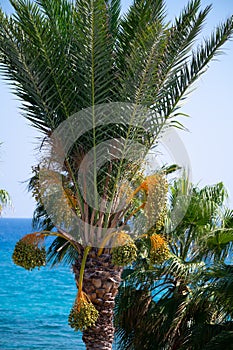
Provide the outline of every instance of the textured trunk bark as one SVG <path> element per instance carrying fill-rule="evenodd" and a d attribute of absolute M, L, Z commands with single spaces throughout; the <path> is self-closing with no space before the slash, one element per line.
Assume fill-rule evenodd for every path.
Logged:
<path fill-rule="evenodd" d="M 99 258 L 97 255 L 97 249 L 92 249 L 89 254 L 86 263 L 83 284 L 83 290 L 89 297 L 93 304 L 99 312 L 99 316 L 96 324 L 83 332 L 83 340 L 86 345 L 86 350 L 111 350 L 114 338 L 113 311 L 115 303 L 115 299 L 121 279 L 122 268 L 112 265 L 109 250 L 105 249 Z M 81 255 L 73 267 L 75 275 L 76 283 L 78 282 L 79 274 L 81 263 Z"/>

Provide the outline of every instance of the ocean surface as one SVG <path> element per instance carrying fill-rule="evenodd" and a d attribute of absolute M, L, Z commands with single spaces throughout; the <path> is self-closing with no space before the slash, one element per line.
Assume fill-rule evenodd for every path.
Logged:
<path fill-rule="evenodd" d="M 33 350 L 37 349 L 50 350 L 84 350 L 85 348 L 81 338 L 81 332 L 75 332 L 68 325 L 68 316 L 77 292 L 73 274 L 71 268 L 67 266 L 60 266 L 52 269 L 48 267 L 44 267 L 39 270 L 27 271 L 13 264 L 12 259 L 12 255 L 15 243 L 25 234 L 32 232 L 31 223 L 31 219 L 12 219 L 0 218 L 0 349 L 3 350 Z"/>

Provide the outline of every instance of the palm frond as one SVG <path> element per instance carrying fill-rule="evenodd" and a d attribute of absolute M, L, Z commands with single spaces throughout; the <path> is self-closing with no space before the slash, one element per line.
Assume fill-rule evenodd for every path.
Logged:
<path fill-rule="evenodd" d="M 124 17 L 121 20 L 120 24 L 119 41 L 117 48 L 117 55 L 116 60 L 120 75 L 121 74 L 126 71 L 128 67 L 125 66 L 126 60 L 130 55 L 133 48 L 136 40 L 144 31 L 147 26 L 152 24 L 159 23 L 163 23 L 165 16 L 166 11 L 165 8 L 165 4 L 163 0 L 155 0 L 157 1 L 148 0 L 144 1 L 140 0 L 135 0 Z"/>
<path fill-rule="evenodd" d="M 223 331 L 218 335 L 213 338 L 205 347 L 204 349 L 207 350 L 220 350 L 224 348 L 229 349 L 233 349 L 232 343 L 233 339 L 233 331 Z"/>
<path fill-rule="evenodd" d="M 48 249 L 47 254 L 47 261 L 49 265 L 50 263 L 52 267 L 59 264 L 66 264 L 71 266 L 77 259 L 78 257 L 78 253 L 76 249 L 66 240 L 61 237 L 57 237 L 51 244 Z"/>
<path fill-rule="evenodd" d="M 229 323 L 216 325 L 212 324 L 198 325 L 193 329 L 193 334 L 186 344 L 187 348 L 195 347 L 196 350 L 209 349 L 222 349 L 222 347 L 219 347 L 215 348 L 216 345 L 217 347 L 218 342 L 224 342 L 220 345 L 223 345 L 225 342 L 226 348 L 230 349 L 229 344 L 228 334 L 231 333 L 233 325 L 230 321 Z"/>
<path fill-rule="evenodd" d="M 232 37 L 233 31 L 233 18 L 229 17 L 225 23 L 219 25 L 209 39 L 205 39 L 204 43 L 198 46 L 198 48 L 193 53 L 191 58 L 187 62 L 183 63 L 173 76 L 166 82 L 158 95 L 158 99 L 156 101 L 157 107 L 156 112 L 168 117 L 173 115 L 179 106 L 179 102 L 185 98 L 190 88 L 193 84 L 206 70 L 210 61 L 216 56 L 220 54 L 222 45 L 230 38 Z"/>

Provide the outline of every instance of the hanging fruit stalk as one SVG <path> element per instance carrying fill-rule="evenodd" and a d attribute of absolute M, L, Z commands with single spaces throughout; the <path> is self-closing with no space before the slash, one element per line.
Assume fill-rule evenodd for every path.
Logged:
<path fill-rule="evenodd" d="M 81 331 L 85 330 L 89 327 L 93 326 L 96 322 L 98 318 L 99 313 L 91 302 L 88 296 L 82 291 L 83 285 L 83 280 L 85 268 L 86 260 L 91 247 L 85 247 L 84 253 L 81 265 L 78 286 L 78 294 L 69 315 L 68 322 L 71 327 L 76 331 L 81 330 Z"/>
<path fill-rule="evenodd" d="M 13 262 L 17 265 L 22 267 L 28 270 L 31 270 L 37 267 L 39 268 L 46 265 L 46 250 L 44 244 L 45 237 L 50 236 L 54 236 L 61 237 L 67 240 L 79 253 L 81 252 L 79 244 L 73 240 L 71 236 L 65 233 L 65 234 L 59 232 L 43 231 L 41 232 L 37 232 L 31 233 L 26 235 L 17 242 L 15 246 L 14 251 L 12 255 Z M 61 228 L 58 230 L 63 232 Z"/>
<path fill-rule="evenodd" d="M 166 214 L 166 204 L 167 200 L 168 184 L 164 174 L 160 174 L 156 174 L 147 176 L 144 180 L 127 199 L 127 203 L 130 203 L 135 196 L 140 192 L 144 193 L 144 198 L 142 198 L 142 203 L 129 214 L 126 218 L 124 224 L 140 210 L 143 210 L 147 218 L 148 226 L 154 226 L 156 222 L 156 229 L 159 230 L 162 228 Z"/>
<path fill-rule="evenodd" d="M 168 184 L 166 179 L 163 174 L 157 174 L 148 177 L 144 187 L 147 197 L 146 203 L 144 208 L 144 212 L 147 218 L 148 224 L 151 227 L 156 225 L 156 230 L 160 230 L 164 223 L 164 219 L 166 212 L 167 195 L 168 189 Z"/>

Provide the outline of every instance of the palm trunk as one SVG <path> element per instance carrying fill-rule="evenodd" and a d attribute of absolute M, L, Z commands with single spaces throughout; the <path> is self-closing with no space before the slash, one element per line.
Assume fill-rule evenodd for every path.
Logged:
<path fill-rule="evenodd" d="M 89 297 L 93 304 L 99 312 L 99 316 L 96 324 L 83 332 L 83 340 L 86 345 L 86 350 L 111 350 L 114 337 L 113 315 L 113 311 L 115 303 L 115 299 L 121 279 L 122 268 L 112 265 L 110 252 L 106 248 L 102 255 L 98 257 L 96 249 L 92 249 L 89 254 L 86 263 L 83 284 L 83 290 Z M 73 267 L 75 275 L 76 283 L 78 282 L 82 256 L 80 256 Z"/>

